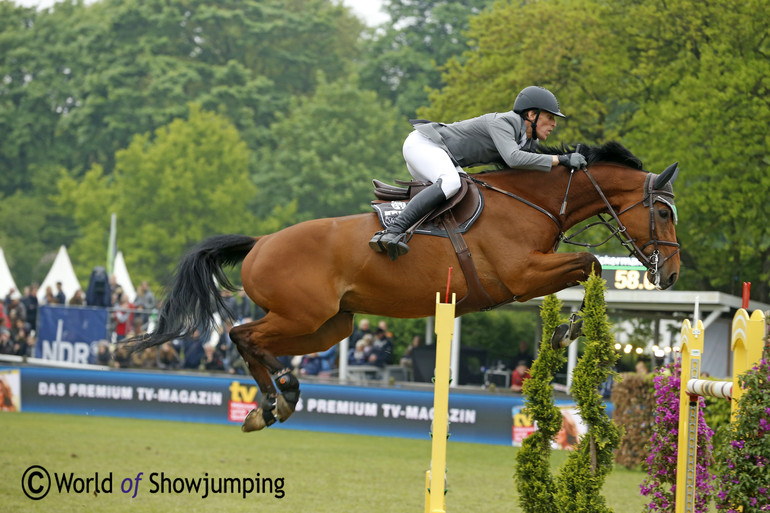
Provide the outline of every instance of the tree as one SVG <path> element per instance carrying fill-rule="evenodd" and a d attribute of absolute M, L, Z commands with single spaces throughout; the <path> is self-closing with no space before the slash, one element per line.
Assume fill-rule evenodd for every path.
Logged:
<path fill-rule="evenodd" d="M 115 172 L 108 177 L 100 165 L 93 166 L 80 181 L 69 172 L 59 179 L 57 201 L 74 219 L 80 232 L 72 244 L 70 253 L 78 275 L 88 275 L 93 267 L 103 262 L 107 245 L 109 218 L 112 211 L 118 215 L 118 246 L 124 253 L 127 265 L 137 281 L 147 279 L 155 283 L 162 282 L 173 270 L 187 247 L 215 233 L 253 233 L 258 227 L 255 217 L 246 207 L 256 193 L 256 189 L 249 179 L 249 152 L 234 126 L 222 116 L 201 110 L 197 104 L 190 104 L 188 119 L 178 119 L 150 134 L 137 135 L 127 149 L 117 152 Z"/>
<path fill-rule="evenodd" d="M 725 9 L 723 4 L 705 5 L 688 0 L 662 2 L 553 0 L 544 2 L 502 3 L 472 19 L 468 36 L 473 45 L 461 60 L 449 60 L 444 77 L 446 86 L 431 93 L 431 107 L 419 110 L 420 117 L 448 121 L 511 108 L 514 96 L 523 85 L 540 84 L 555 92 L 569 118 L 555 133 L 555 142 L 596 144 L 617 138 L 645 161 L 645 168 L 656 173 L 675 160 L 680 160 L 682 173 L 675 186 L 680 218 L 681 257 L 684 263 L 681 285 L 737 293 L 742 280 L 756 283 L 751 296 L 766 300 L 770 289 L 770 228 L 766 221 L 769 207 L 762 193 L 768 189 L 768 137 L 764 128 L 770 119 L 768 104 L 768 27 L 761 23 L 770 8 L 765 1 L 753 0 Z"/>
<path fill-rule="evenodd" d="M 679 27 L 687 43 L 682 51 L 686 56 L 669 64 L 662 62 L 660 73 L 677 81 L 660 101 L 648 104 L 634 117 L 637 127 L 630 135 L 631 140 L 646 151 L 654 162 L 662 162 L 669 155 L 676 155 L 683 170 L 676 186 L 677 198 L 682 218 L 691 228 L 679 230 L 687 272 L 681 277 L 691 288 L 712 288 L 740 295 L 742 281 L 753 281 L 752 296 L 767 300 L 770 289 L 770 208 L 764 194 L 770 187 L 768 148 L 770 140 L 766 127 L 770 119 L 769 85 L 770 67 L 767 25 L 758 21 L 770 15 L 770 7 L 766 2 L 752 1 L 736 4 L 732 9 L 724 9 L 722 5 L 701 5 L 696 9 L 688 9 L 690 2 L 681 1 L 669 9 L 654 13 L 661 16 L 673 10 L 686 21 Z M 689 63 L 690 73 L 674 75 L 683 66 L 682 61 Z M 651 69 L 652 63 L 641 62 L 642 69 Z M 663 134 L 652 139 L 644 134 Z"/>
<path fill-rule="evenodd" d="M 373 92 L 359 89 L 356 76 L 350 76 L 328 83 L 322 76 L 315 94 L 307 98 L 296 98 L 287 114 L 280 114 L 271 128 L 274 145 L 259 152 L 256 182 L 259 187 L 257 215 L 268 216 L 278 206 L 297 200 L 297 215 L 295 221 L 365 212 L 370 210 L 369 203 L 373 198 L 370 181 L 374 178 L 389 180 L 396 176 L 407 178 L 400 147 L 410 127 L 387 102 L 382 100 Z"/>
<path fill-rule="evenodd" d="M 276 112 L 287 108 L 292 95 L 307 95 L 314 89 L 317 69 L 334 76 L 344 75 L 358 51 L 357 41 L 363 26 L 346 8 L 331 0 L 228 0 L 214 4 L 191 0 L 106 0 L 87 4 L 82 0 L 65 0 L 46 10 L 17 7 L 11 2 L 0 2 L 0 181 L 0 197 L 5 221 L 0 229 L 0 240 L 16 274 L 39 280 L 34 269 L 37 256 L 68 242 L 74 223 L 46 199 L 50 192 L 39 186 L 52 183 L 51 176 L 64 167 L 77 182 L 88 171 L 101 167 L 103 178 L 112 175 L 117 151 L 128 147 L 136 134 L 149 133 L 187 114 L 190 101 L 230 119 L 252 151 L 269 141 L 269 126 Z M 265 221 L 265 227 L 283 225 L 294 210 L 287 204 Z M 34 215 L 24 215 L 14 211 L 36 204 Z"/>
<path fill-rule="evenodd" d="M 451 57 L 460 58 L 468 43 L 465 33 L 469 25 L 469 20 L 483 9 L 492 4 L 492 0 L 389 0 L 383 4 L 383 10 L 390 16 L 390 22 L 374 30 L 365 44 L 363 61 L 359 73 L 364 86 L 377 92 L 380 97 L 390 100 L 404 117 L 415 117 L 416 108 L 427 105 L 428 89 L 441 86 L 441 68 Z"/>
<path fill-rule="evenodd" d="M 334 76 L 344 74 L 358 51 L 357 39 L 363 27 L 346 9 L 328 0 L 227 0 L 214 5 L 196 0 L 106 0 L 87 5 L 81 0 L 66 0 L 45 11 L 17 8 L 11 2 L 0 3 L 0 79 L 0 125 L 8 135 L 0 146 L 0 161 L 10 172 L 0 180 L 0 192 L 11 193 L 28 185 L 33 164 L 53 163 L 82 172 L 99 162 L 111 173 L 116 150 L 126 147 L 135 134 L 150 131 L 185 114 L 187 102 L 194 101 L 230 117 L 252 149 L 259 146 L 275 111 L 285 108 L 291 95 L 310 93 L 314 88 L 317 69 Z"/>

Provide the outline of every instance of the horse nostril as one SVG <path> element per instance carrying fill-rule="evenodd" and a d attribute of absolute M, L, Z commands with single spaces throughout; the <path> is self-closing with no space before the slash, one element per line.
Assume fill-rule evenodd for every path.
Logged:
<path fill-rule="evenodd" d="M 668 288 L 674 285 L 676 282 L 678 278 L 678 273 L 674 273 L 670 276 L 668 284 L 666 288 Z"/>

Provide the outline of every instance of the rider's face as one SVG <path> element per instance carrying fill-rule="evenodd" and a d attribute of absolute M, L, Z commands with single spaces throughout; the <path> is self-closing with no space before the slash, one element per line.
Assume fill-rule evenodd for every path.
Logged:
<path fill-rule="evenodd" d="M 538 140 L 546 140 L 547 138 L 557 125 L 556 118 L 552 113 L 545 111 L 541 111 L 537 121 L 536 134 Z M 536 116 L 536 112 L 530 112 L 531 120 Z"/>

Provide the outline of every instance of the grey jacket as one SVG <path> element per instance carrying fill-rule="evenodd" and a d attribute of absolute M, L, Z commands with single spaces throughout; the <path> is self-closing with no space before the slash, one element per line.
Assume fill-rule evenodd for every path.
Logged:
<path fill-rule="evenodd" d="M 421 121 L 413 122 L 414 128 L 433 141 L 443 147 L 458 164 L 463 167 L 485 164 L 503 164 L 512 168 L 529 169 L 548 172 L 552 166 L 552 156 L 548 155 L 533 153 L 537 146 L 537 140 L 528 140 L 524 148 L 519 144 L 526 130 L 525 121 L 517 114 L 510 111 L 502 113 L 490 113 L 449 124 Z"/>

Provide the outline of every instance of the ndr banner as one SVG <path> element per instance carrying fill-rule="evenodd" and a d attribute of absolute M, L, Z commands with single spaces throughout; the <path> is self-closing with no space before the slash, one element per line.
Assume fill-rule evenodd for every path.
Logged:
<path fill-rule="evenodd" d="M 54 360 L 80 364 L 95 363 L 96 350 L 98 341 L 107 339 L 107 310 L 102 308 L 89 308 L 54 306 L 40 306 L 38 317 L 38 342 L 35 348 L 35 357 L 50 360 Z"/>

